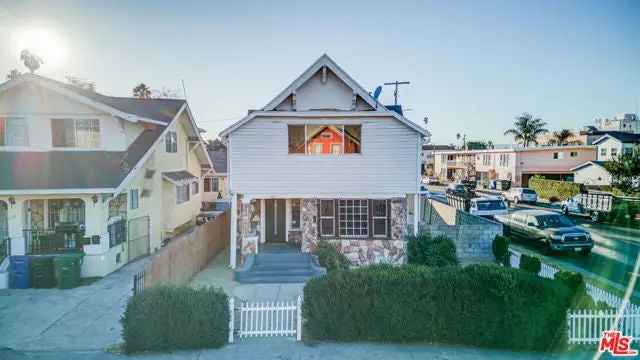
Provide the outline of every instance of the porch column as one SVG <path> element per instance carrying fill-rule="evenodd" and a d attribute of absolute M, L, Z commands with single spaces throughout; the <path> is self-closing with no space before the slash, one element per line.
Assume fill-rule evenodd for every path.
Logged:
<path fill-rule="evenodd" d="M 413 228 L 414 236 L 418 234 L 419 227 L 420 211 L 420 204 L 421 198 L 419 193 L 414 195 L 414 218 L 413 220 L 414 224 Z"/>
<path fill-rule="evenodd" d="M 237 240 L 237 193 L 231 193 L 231 205 L 230 228 L 230 267 L 235 270 L 236 267 Z"/>

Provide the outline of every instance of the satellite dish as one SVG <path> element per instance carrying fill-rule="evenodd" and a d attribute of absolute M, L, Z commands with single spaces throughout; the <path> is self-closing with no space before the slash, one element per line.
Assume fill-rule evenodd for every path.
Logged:
<path fill-rule="evenodd" d="M 379 86 L 374 90 L 373 97 L 376 101 L 377 102 L 381 93 L 382 89 L 382 86 Z"/>

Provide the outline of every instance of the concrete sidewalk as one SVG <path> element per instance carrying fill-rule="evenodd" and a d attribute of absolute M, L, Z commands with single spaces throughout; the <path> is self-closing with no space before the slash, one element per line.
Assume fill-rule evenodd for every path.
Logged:
<path fill-rule="evenodd" d="M 0 290 L 0 348 L 5 347 L 27 351 L 54 350 L 66 351 L 73 350 L 101 350 L 120 342 L 121 332 L 120 317 L 132 292 L 132 275 L 142 270 L 149 258 L 144 258 L 130 264 L 90 285 L 67 290 L 53 289 L 14 289 Z"/>
<path fill-rule="evenodd" d="M 431 359 L 443 360 L 447 359 L 458 360 L 487 359 L 497 360 L 518 359 L 528 360 L 541 359 L 593 359 L 594 352 L 585 352 L 566 354 L 554 354 L 522 353 L 498 350 L 477 349 L 473 348 L 432 345 L 391 345 L 360 343 L 348 344 L 339 344 L 325 343 L 314 346 L 308 346 L 290 339 L 278 338 L 269 339 L 252 339 L 225 346 L 221 349 L 161 354 L 144 354 L 127 357 L 103 352 L 34 352 L 20 353 L 0 350 L 0 357 L 4 360 L 51 360 L 55 359 L 78 360 L 156 359 L 171 360 L 202 360 L 206 359 L 227 360 L 264 360 L 275 359 L 280 360 L 325 359 L 329 360 L 340 359 L 349 359 L 376 360 L 389 359 L 398 360 Z"/>

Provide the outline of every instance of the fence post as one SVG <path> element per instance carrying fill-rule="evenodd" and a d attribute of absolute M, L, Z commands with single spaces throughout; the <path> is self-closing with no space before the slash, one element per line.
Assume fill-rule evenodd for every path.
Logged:
<path fill-rule="evenodd" d="M 297 305 L 296 309 L 297 313 L 296 322 L 297 327 L 296 336 L 297 341 L 301 341 L 302 337 L 301 335 L 302 329 L 302 315 L 301 310 L 302 300 L 301 296 L 298 296 L 297 301 Z"/>
<path fill-rule="evenodd" d="M 228 342 L 233 344 L 234 340 L 234 323 L 235 325 L 234 316 L 235 308 L 234 303 L 235 301 L 233 296 L 232 295 L 229 299 L 229 329 L 229 335 Z"/>

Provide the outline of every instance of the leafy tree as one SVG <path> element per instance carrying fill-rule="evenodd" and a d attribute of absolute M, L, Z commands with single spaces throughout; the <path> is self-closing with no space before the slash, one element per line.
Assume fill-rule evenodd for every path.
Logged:
<path fill-rule="evenodd" d="M 537 137 L 548 132 L 547 128 L 543 128 L 548 124 L 539 118 L 535 118 L 530 114 L 525 112 L 522 115 L 515 117 L 514 127 L 505 131 L 503 135 L 512 135 L 517 143 L 521 143 L 524 147 L 528 147 L 532 143 L 538 145 Z"/>
<path fill-rule="evenodd" d="M 222 142 L 222 141 L 218 139 L 213 139 L 215 140 L 208 140 L 208 144 L 207 145 L 208 149 L 215 151 L 216 150 L 225 148 L 225 146 Z"/>
<path fill-rule="evenodd" d="M 6 75 L 6 79 L 9 80 L 13 80 L 17 79 L 20 75 L 22 75 L 17 69 L 13 69 Z"/>
<path fill-rule="evenodd" d="M 95 82 L 85 79 L 73 76 L 66 76 L 67 81 L 72 85 L 87 91 L 96 92 L 96 86 Z"/>
<path fill-rule="evenodd" d="M 481 150 L 488 149 L 489 147 L 488 143 L 484 141 L 468 141 L 466 145 L 468 151 L 469 150 Z"/>
<path fill-rule="evenodd" d="M 26 49 L 21 51 L 20 59 L 24 62 L 24 64 L 29 70 L 32 75 L 36 70 L 38 70 L 41 64 L 43 64 L 43 60 L 37 55 Z"/>
<path fill-rule="evenodd" d="M 151 97 L 151 90 L 145 83 L 141 83 L 139 84 L 133 88 L 132 92 L 134 97 L 141 99 L 150 99 Z"/>
<path fill-rule="evenodd" d="M 640 192 L 640 148 L 636 148 L 631 152 L 625 152 L 619 155 L 612 160 L 605 162 L 604 166 L 611 175 L 612 177 L 612 185 L 626 194 L 637 192 Z"/>
<path fill-rule="evenodd" d="M 548 145 L 557 146 L 580 145 L 583 143 L 579 139 L 575 139 L 575 134 L 571 130 L 567 129 L 561 129 L 563 130 L 553 132 L 552 137 L 548 142 Z"/>

